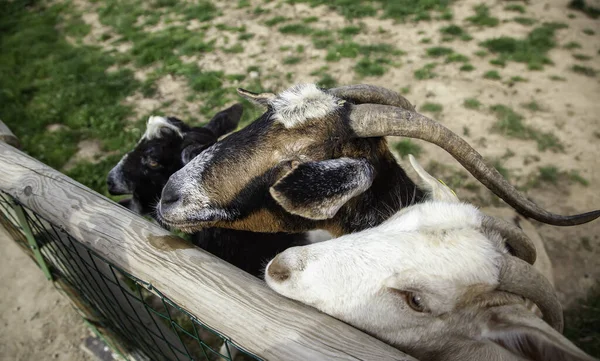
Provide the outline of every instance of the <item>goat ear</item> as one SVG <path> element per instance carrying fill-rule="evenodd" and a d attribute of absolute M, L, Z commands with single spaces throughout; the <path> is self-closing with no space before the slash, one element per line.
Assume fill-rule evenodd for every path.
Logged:
<path fill-rule="evenodd" d="M 497 307 L 491 310 L 492 314 L 482 331 L 481 338 L 486 339 L 511 352 L 528 360 L 539 361 L 590 361 L 594 359 L 579 349 L 565 337 L 535 315 L 520 305 Z"/>
<path fill-rule="evenodd" d="M 238 87 L 237 91 L 239 95 L 248 100 L 259 105 L 268 106 L 270 101 L 276 98 L 276 95 L 272 93 L 255 93 Z"/>
<path fill-rule="evenodd" d="M 293 214 L 315 220 L 329 219 L 335 216 L 338 210 L 350 199 L 365 191 L 371 186 L 373 179 L 373 167 L 364 159 L 339 158 L 325 161 L 302 163 L 296 166 L 273 185 L 270 189 L 270 193 L 273 197 L 284 209 Z"/>
<path fill-rule="evenodd" d="M 426 188 L 430 191 L 432 200 L 441 201 L 452 203 L 460 202 L 454 191 L 447 186 L 440 180 L 438 180 L 429 174 L 418 162 L 412 155 L 409 155 L 409 160 L 412 166 L 416 172 L 423 182 Z"/>
<path fill-rule="evenodd" d="M 188 163 L 205 149 L 217 142 L 217 138 L 212 131 L 209 131 L 203 127 L 196 127 L 198 128 L 193 128 L 189 131 L 185 133 L 181 147 L 181 160 L 184 165 Z"/>
<path fill-rule="evenodd" d="M 232 106 L 216 114 L 209 122 L 205 127 L 213 132 L 217 138 L 218 138 L 236 129 L 243 113 L 243 106 L 239 103 L 237 103 Z"/>

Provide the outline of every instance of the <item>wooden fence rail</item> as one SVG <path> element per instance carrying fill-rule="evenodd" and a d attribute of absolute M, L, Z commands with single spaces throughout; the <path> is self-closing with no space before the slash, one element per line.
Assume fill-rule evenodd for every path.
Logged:
<path fill-rule="evenodd" d="M 7 144 L 0 142 L 0 190 L 6 192 L 30 209 L 64 230 L 119 268 L 149 283 L 209 327 L 229 337 L 235 345 L 268 360 L 416 360 L 394 348 L 342 322 L 303 305 L 279 296 L 259 280 L 214 256 L 195 247 L 66 176 Z M 10 144 L 18 144 L 9 129 L 0 121 L 0 141 L 12 140 Z"/>

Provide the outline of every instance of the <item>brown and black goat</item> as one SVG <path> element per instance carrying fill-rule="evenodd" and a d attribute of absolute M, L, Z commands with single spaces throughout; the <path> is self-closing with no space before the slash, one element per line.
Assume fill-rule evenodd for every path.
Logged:
<path fill-rule="evenodd" d="M 245 128 L 228 136 L 210 147 L 171 177 L 164 188 L 157 215 L 165 223 L 187 231 L 213 226 L 264 232 L 299 232 L 314 229 L 324 229 L 335 235 L 351 233 L 378 225 L 405 206 L 423 201 L 424 194 L 397 163 L 388 147 L 385 136 L 402 136 L 422 139 L 444 148 L 482 183 L 523 215 L 545 223 L 564 226 L 586 223 L 600 216 L 600 210 L 573 216 L 556 215 L 540 208 L 519 192 L 492 167 L 486 165 L 481 156 L 461 138 L 442 125 L 416 112 L 410 102 L 398 94 L 383 88 L 366 85 L 357 85 L 325 90 L 308 83 L 295 86 L 277 95 L 269 93 L 257 94 L 240 89 L 240 95 L 267 107 L 266 113 Z"/>
<path fill-rule="evenodd" d="M 156 219 L 154 210 L 163 188 L 170 176 L 209 146 L 217 142 L 218 138 L 236 128 L 242 115 L 242 106 L 237 104 L 216 114 L 205 127 L 190 127 L 180 120 L 172 117 L 166 118 L 153 116 L 149 118 L 146 131 L 134 149 L 126 154 L 118 164 L 110 171 L 107 181 L 109 192 L 114 195 L 131 193 L 133 197 L 119 203 L 139 214 L 152 216 Z M 306 234 L 266 233 L 258 233 L 220 228 L 207 228 L 192 234 L 191 239 L 194 244 L 255 276 L 262 278 L 264 266 L 268 260 L 288 247 L 302 245 L 308 242 Z"/>

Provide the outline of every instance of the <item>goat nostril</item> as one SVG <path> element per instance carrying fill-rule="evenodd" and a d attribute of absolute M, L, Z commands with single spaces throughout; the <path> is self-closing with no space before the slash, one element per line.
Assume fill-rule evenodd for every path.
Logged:
<path fill-rule="evenodd" d="M 161 197 L 161 201 L 160 201 L 163 206 L 167 206 L 176 203 L 180 198 L 179 194 L 174 187 L 173 187 L 168 184 L 163 188 L 163 189 Z"/>
<path fill-rule="evenodd" d="M 280 263 L 278 257 L 276 257 L 269 266 L 267 271 L 269 276 L 276 281 L 281 282 L 287 280 L 290 276 L 291 272 L 289 268 L 285 266 Z"/>

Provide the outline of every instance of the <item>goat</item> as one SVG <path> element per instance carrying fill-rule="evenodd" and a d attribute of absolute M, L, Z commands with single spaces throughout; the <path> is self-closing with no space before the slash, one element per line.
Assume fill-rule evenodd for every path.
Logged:
<path fill-rule="evenodd" d="M 378 226 L 321 243 L 288 249 L 268 263 L 265 273 L 266 282 L 274 290 L 284 296 L 314 307 L 385 341 L 422 360 L 485 360 L 489 361 L 558 360 L 594 360 L 561 335 L 563 322 L 561 307 L 552 286 L 544 276 L 527 263 L 509 254 L 502 233 L 488 226 L 487 217 L 472 205 L 460 202 L 450 189 L 424 171 L 411 156 L 410 160 L 432 197 L 406 207 Z M 526 308 L 524 298 L 534 302 L 542 312 L 545 322 Z"/>
<path fill-rule="evenodd" d="M 218 138 L 236 128 L 243 112 L 241 105 L 237 104 L 216 114 L 206 126 L 193 128 L 176 118 L 149 117 L 146 131 L 134 149 L 126 154 L 110 172 L 107 181 L 109 194 L 132 194 L 132 198 L 120 203 L 137 213 L 154 216 L 154 206 L 160 196 L 162 189 L 169 177 L 206 148 L 216 142 Z M 195 233 L 191 237 L 194 244 L 257 277 L 262 277 L 265 263 L 278 253 L 291 246 L 306 244 L 308 240 L 306 234 L 266 233 L 258 233 L 216 228 L 208 228 Z"/>
<path fill-rule="evenodd" d="M 324 229 L 337 236 L 363 230 L 380 224 L 402 208 L 424 200 L 424 192 L 412 181 L 398 164 L 389 149 L 385 137 L 389 135 L 419 138 L 433 143 L 445 149 L 482 183 L 524 216 L 546 223 L 563 226 L 586 223 L 600 216 L 600 210 L 573 216 L 556 215 L 540 208 L 518 191 L 493 168 L 485 164 L 481 156 L 461 138 L 442 125 L 416 112 L 410 102 L 398 94 L 384 88 L 365 85 L 356 85 L 326 90 L 318 88 L 313 84 L 296 85 L 278 95 L 269 93 L 257 94 L 238 88 L 241 95 L 268 108 L 266 113 L 249 125 L 214 144 L 172 176 L 164 187 L 158 209 L 158 216 L 164 223 L 190 232 L 208 226 L 265 232 L 300 232 L 316 229 Z"/>

